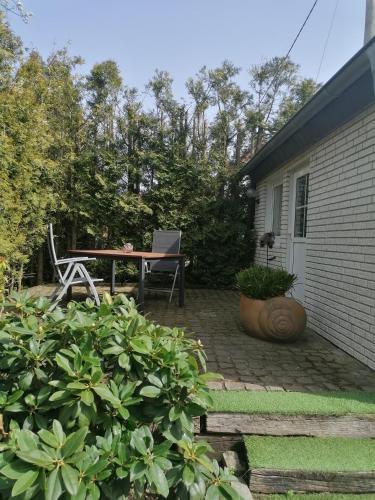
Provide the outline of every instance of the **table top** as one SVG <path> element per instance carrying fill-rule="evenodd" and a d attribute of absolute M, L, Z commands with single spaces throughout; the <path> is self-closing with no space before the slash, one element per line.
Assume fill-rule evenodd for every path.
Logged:
<path fill-rule="evenodd" d="M 130 252 L 126 252 L 121 249 L 107 249 L 103 250 L 97 249 L 98 250 L 82 249 L 71 249 L 67 252 L 72 255 L 81 256 L 104 258 L 119 259 L 134 259 L 157 260 L 179 259 L 185 256 L 182 254 L 160 253 L 152 252 L 136 251 Z"/>

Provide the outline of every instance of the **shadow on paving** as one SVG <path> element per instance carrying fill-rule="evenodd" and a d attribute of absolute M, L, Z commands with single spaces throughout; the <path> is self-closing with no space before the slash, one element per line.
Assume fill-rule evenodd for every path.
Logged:
<path fill-rule="evenodd" d="M 223 388 L 232 389 L 305 391 L 309 392 L 326 391 L 375 390 L 375 372 L 310 330 L 306 331 L 296 343 L 283 345 L 251 338 L 242 331 L 239 322 L 239 294 L 234 291 L 222 290 L 188 289 L 186 293 L 185 308 L 177 307 L 177 292 L 173 301 L 170 305 L 166 295 L 157 295 L 153 293 L 146 295 L 146 316 L 162 325 L 183 327 L 196 338 L 201 340 L 208 358 L 207 365 L 208 370 L 221 373 L 224 377 L 224 382 L 213 382 L 212 388 L 219 389 Z M 31 288 L 32 293 L 40 295 L 48 295 L 52 289 L 52 285 Z M 117 287 L 118 292 L 134 293 L 132 285 L 125 287 Z M 81 297 L 78 288 L 73 296 L 74 300 Z M 99 293 L 109 289 L 99 286 Z"/>

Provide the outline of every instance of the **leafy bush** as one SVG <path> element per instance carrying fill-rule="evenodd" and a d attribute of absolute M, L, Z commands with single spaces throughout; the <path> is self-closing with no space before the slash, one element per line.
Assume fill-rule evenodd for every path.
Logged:
<path fill-rule="evenodd" d="M 237 285 L 242 294 L 250 298 L 257 299 L 265 299 L 283 295 L 292 288 L 297 278 L 296 275 L 291 274 L 282 269 L 276 269 L 259 266 L 252 266 L 236 274 Z"/>
<path fill-rule="evenodd" d="M 153 498 L 194 499 L 239 498 L 230 485 L 234 478 L 207 457 L 208 444 L 193 441 L 193 418 L 206 412 L 212 402 L 205 382 L 217 376 L 200 372 L 199 365 L 205 370 L 205 358 L 200 343 L 186 337 L 181 329 L 161 327 L 146 319 L 137 312 L 133 301 L 121 295 L 112 300 L 108 295 L 98 309 L 90 299 L 83 304 L 70 303 L 65 313 L 61 308 L 49 313 L 50 302 L 45 298 L 32 299 L 25 294 L 13 294 L 3 306 L 0 318 L 0 355 L 1 385 L 0 399 L 2 440 L 0 444 L 0 497 L 4 498 L 56 500 L 61 497 L 65 499 L 100 499 Z"/>

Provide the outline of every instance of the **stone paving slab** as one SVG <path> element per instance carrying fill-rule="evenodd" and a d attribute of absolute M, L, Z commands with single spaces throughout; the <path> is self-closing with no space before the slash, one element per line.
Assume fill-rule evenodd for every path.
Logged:
<path fill-rule="evenodd" d="M 163 325 L 184 327 L 188 332 L 203 343 L 207 356 L 207 370 L 221 373 L 224 377 L 224 382 L 212 382 L 212 389 L 242 390 L 295 391 L 358 390 L 375 390 L 375 372 L 310 330 L 306 331 L 298 341 L 292 344 L 277 344 L 250 337 L 242 331 L 239 322 L 239 295 L 236 291 L 189 289 L 186 293 L 185 308 L 178 308 L 176 296 L 173 303 L 169 304 L 165 295 L 150 294 L 146 296 L 146 313 L 150 318 Z M 51 286 L 33 287 L 32 292 L 38 294 L 48 294 Z M 129 292 L 134 291 L 134 287 L 128 286 L 117 290 Z M 97 288 L 101 293 L 105 288 L 101 286 Z"/>
<path fill-rule="evenodd" d="M 277 344 L 250 337 L 242 331 L 239 321 L 239 295 L 236 291 L 216 290 L 199 290 L 187 290 L 185 308 L 180 308 L 175 304 L 168 304 L 165 298 L 152 297 L 147 302 L 146 309 L 152 319 L 161 324 L 170 326 L 175 325 L 184 327 L 202 341 L 208 357 L 207 365 L 209 370 L 223 374 L 225 381 L 212 383 L 212 389 L 244 390 L 293 391 L 352 390 L 375 390 L 375 372 L 310 330 L 306 330 L 302 338 L 292 344 Z"/>

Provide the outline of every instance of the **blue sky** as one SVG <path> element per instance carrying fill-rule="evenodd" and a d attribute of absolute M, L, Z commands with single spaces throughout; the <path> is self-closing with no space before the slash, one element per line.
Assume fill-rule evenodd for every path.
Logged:
<path fill-rule="evenodd" d="M 227 58 L 243 69 L 238 79 L 243 87 L 249 82 L 246 69 L 275 55 L 284 56 L 314 0 L 24 0 L 26 8 L 34 13 L 28 25 L 11 15 L 9 19 L 13 28 L 29 48 L 37 48 L 45 57 L 54 49 L 69 44 L 71 54 L 83 56 L 85 63 L 82 70 L 87 72 L 94 63 L 113 58 L 120 66 L 125 83 L 142 89 L 156 68 L 168 70 L 174 78 L 175 97 L 185 96 L 185 81 L 203 66 L 215 67 Z M 325 82 L 362 46 L 366 0 L 339 0 L 336 17 L 318 81 Z M 291 55 L 292 59 L 301 65 L 302 76 L 315 78 L 317 73 L 332 16 L 337 0 L 320 0 L 310 20 Z"/>

